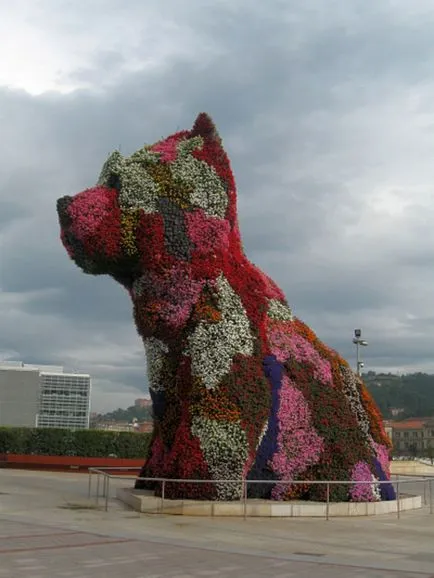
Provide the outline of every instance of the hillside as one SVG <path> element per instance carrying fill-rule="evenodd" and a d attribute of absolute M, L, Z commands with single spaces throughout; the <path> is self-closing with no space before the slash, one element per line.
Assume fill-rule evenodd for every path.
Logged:
<path fill-rule="evenodd" d="M 372 371 L 362 375 L 364 380 L 385 418 L 391 418 L 404 419 L 408 417 L 429 417 L 434 415 L 434 375 L 422 373 L 407 374 L 401 376 L 389 373 L 387 374 L 378 374 Z M 396 414 L 396 410 L 404 410 Z"/>
<path fill-rule="evenodd" d="M 119 408 L 111 412 L 98 416 L 97 421 L 108 421 L 123 422 L 127 422 L 131 423 L 133 419 L 137 419 L 139 422 L 150 421 L 152 420 L 152 408 L 144 408 L 138 407 L 133 405 L 125 409 Z"/>

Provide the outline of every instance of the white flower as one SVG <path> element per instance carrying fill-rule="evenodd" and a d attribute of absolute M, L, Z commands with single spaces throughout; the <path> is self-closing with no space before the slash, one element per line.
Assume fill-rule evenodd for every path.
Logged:
<path fill-rule="evenodd" d="M 379 479 L 374 476 L 372 476 L 373 482 L 372 488 L 373 494 L 375 501 L 381 501 L 381 484 L 379 483 Z"/>
<path fill-rule="evenodd" d="M 117 174 L 118 166 L 124 162 L 124 159 L 119 151 L 115 151 L 109 155 L 103 166 L 96 185 L 107 185 L 109 180 L 113 174 Z"/>
<path fill-rule="evenodd" d="M 224 219 L 228 203 L 228 197 L 223 185 L 222 181 L 212 166 L 203 161 L 197 159 L 191 155 L 192 150 L 203 147 L 203 141 L 202 137 L 194 137 L 196 138 L 182 140 L 178 145 L 178 158 L 170 166 L 173 178 L 193 188 L 190 197 L 191 203 L 203 209 L 207 215 Z"/>
<path fill-rule="evenodd" d="M 359 425 L 362 431 L 368 440 L 369 442 L 370 434 L 370 421 L 367 413 L 362 403 L 360 393 L 358 379 L 352 370 L 346 366 L 342 366 L 340 368 L 343 384 L 343 390 L 349 402 L 352 411 L 356 417 Z"/>
<path fill-rule="evenodd" d="M 261 432 L 256 446 L 256 450 L 258 450 L 268 430 L 268 419 L 267 419 L 263 427 Z"/>
<path fill-rule="evenodd" d="M 113 186 L 113 182 L 117 179 L 119 184 L 119 203 L 123 209 L 136 208 L 142 209 L 145 213 L 153 213 L 158 212 L 158 199 L 161 192 L 158 184 L 147 171 L 147 165 L 160 163 L 161 153 L 150 150 L 148 147 L 144 147 L 128 158 L 123 157 L 119 151 L 113 152 L 104 164 L 98 181 L 98 185 Z M 192 156 L 193 151 L 203 146 L 203 139 L 201 136 L 182 140 L 177 145 L 178 158 L 169 165 L 174 181 L 188 186 L 191 190 L 189 199 L 192 205 L 202 208 L 207 215 L 224 219 L 229 200 L 223 183 L 213 167 L 207 163 Z"/>
<path fill-rule="evenodd" d="M 202 136 L 198 136 L 191 138 L 185 138 L 180 141 L 177 146 L 178 158 L 182 158 L 184 160 L 191 155 L 191 153 L 197 149 L 201 150 L 204 144 L 204 140 Z"/>
<path fill-rule="evenodd" d="M 157 212 L 157 203 L 159 195 L 159 187 L 144 167 L 140 163 L 134 162 L 127 162 L 119 169 L 119 174 L 121 185 L 119 196 L 119 202 L 122 207 L 127 208 L 140 208 L 146 213 L 153 213 Z"/>
<path fill-rule="evenodd" d="M 158 152 L 150 150 L 149 148 L 145 146 L 137 151 L 131 155 L 130 160 L 131 162 L 135 162 L 140 163 L 144 165 L 149 164 L 156 164 L 160 161 L 161 154 Z"/>
<path fill-rule="evenodd" d="M 218 307 L 222 315 L 221 320 L 217 323 L 200 322 L 193 333 L 188 338 L 188 345 L 186 353 L 192 357 L 192 374 L 201 378 L 208 389 L 215 388 L 230 370 L 233 358 L 236 354 L 253 355 L 254 339 L 250 328 L 250 324 L 240 298 L 231 287 L 222 273 L 217 280 L 217 287 Z"/>
<path fill-rule="evenodd" d="M 227 422 L 198 417 L 193 418 L 191 431 L 193 435 L 199 438 L 202 450 L 212 478 L 216 480 L 240 480 L 239 483 L 228 483 L 221 482 L 216 484 L 218 500 L 227 500 L 240 499 L 242 495 L 242 485 L 243 469 L 248 457 L 248 443 L 246 434 L 239 422 Z"/>
<path fill-rule="evenodd" d="M 275 320 L 282 321 L 293 321 L 293 315 L 291 310 L 288 305 L 276 299 L 270 299 L 269 302 L 268 317 Z"/>
<path fill-rule="evenodd" d="M 119 203 L 122 208 L 140 208 L 146 213 L 153 213 L 157 212 L 157 202 L 159 195 L 159 189 L 158 185 L 147 171 L 144 162 L 157 162 L 156 153 L 152 153 L 144 149 L 138 151 L 128 159 L 124 158 L 118 151 L 113 152 L 105 163 L 97 184 L 109 186 L 113 177 L 118 177 L 120 186 L 119 195 Z"/>
<path fill-rule="evenodd" d="M 156 392 L 165 390 L 165 385 L 161 380 L 161 374 L 168 351 L 168 346 L 161 341 L 153 337 L 144 340 L 145 350 L 146 354 L 149 389 Z"/>

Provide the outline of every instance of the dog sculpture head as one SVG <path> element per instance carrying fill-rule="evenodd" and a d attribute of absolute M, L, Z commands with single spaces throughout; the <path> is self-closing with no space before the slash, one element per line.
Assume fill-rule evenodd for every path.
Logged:
<path fill-rule="evenodd" d="M 170 301 L 191 302 L 203 286 L 203 279 L 216 279 L 223 267 L 223 261 L 236 251 L 242 252 L 236 213 L 236 190 L 229 162 L 214 124 L 208 115 L 200 113 L 191 130 L 178 132 L 150 146 L 145 146 L 128 158 L 115 151 L 106 161 L 95 186 L 73 196 L 62 197 L 56 202 L 62 241 L 71 258 L 84 272 L 96 275 L 108 273 L 130 291 L 136 309 L 146 309 L 148 322 L 158 309 L 163 313 L 166 296 L 175 290 L 179 292 Z"/>
<path fill-rule="evenodd" d="M 207 258 L 227 246 L 231 231 L 237 232 L 235 189 L 229 162 L 215 127 L 208 115 L 202 113 L 197 117 L 192 130 L 179 132 L 151 146 L 145 146 L 126 159 L 117 151 L 110 155 L 103 167 L 96 186 L 72 196 L 61 197 L 57 202 L 62 242 L 75 263 L 89 274 L 108 274 L 129 288 L 144 269 L 156 270 L 164 264 L 170 266 L 181 261 L 187 263 L 196 257 Z"/>

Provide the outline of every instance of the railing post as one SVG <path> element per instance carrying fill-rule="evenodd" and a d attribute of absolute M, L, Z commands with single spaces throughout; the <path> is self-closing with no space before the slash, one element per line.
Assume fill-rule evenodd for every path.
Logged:
<path fill-rule="evenodd" d="M 397 489 L 396 493 L 397 503 L 397 518 L 400 519 L 400 486 L 399 475 L 397 475 Z"/>
<path fill-rule="evenodd" d="M 164 514 L 165 493 L 165 484 L 166 480 L 164 479 L 163 478 L 162 485 L 161 503 L 161 514 Z"/>
<path fill-rule="evenodd" d="M 330 484 L 331 483 L 327 482 L 326 487 L 326 520 L 329 521 L 329 515 L 330 497 Z"/>
<path fill-rule="evenodd" d="M 137 515 L 139 519 L 141 516 L 143 506 L 143 502 L 140 502 L 140 504 L 137 510 Z M 140 473 L 139 476 L 140 478 Z"/>
<path fill-rule="evenodd" d="M 105 498 L 106 496 L 106 490 L 107 478 L 107 474 L 105 471 L 103 474 L 103 482 L 102 497 Z"/>
<path fill-rule="evenodd" d="M 105 504 L 105 509 L 106 513 L 108 511 L 109 495 L 110 475 L 110 474 L 106 474 L 106 485 Z"/>
<path fill-rule="evenodd" d="M 92 473 L 91 469 L 89 469 L 88 486 L 88 499 L 90 499 L 91 495 L 92 477 Z"/>
<path fill-rule="evenodd" d="M 97 476 L 97 480 L 96 497 L 96 507 L 98 507 L 99 503 L 99 498 L 100 480 L 100 474 L 98 471 Z"/>
<path fill-rule="evenodd" d="M 429 481 L 429 492 L 430 510 L 430 514 L 433 514 L 434 512 L 433 496 L 432 485 L 432 478 L 430 478 Z"/>
<path fill-rule="evenodd" d="M 245 521 L 247 518 L 247 479 L 244 479 L 243 482 L 243 517 Z"/>

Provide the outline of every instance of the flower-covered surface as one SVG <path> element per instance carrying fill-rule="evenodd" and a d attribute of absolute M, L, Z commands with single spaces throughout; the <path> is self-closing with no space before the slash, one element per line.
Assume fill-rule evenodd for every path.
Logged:
<path fill-rule="evenodd" d="M 214 125 L 206 114 L 200 114 L 191 130 L 179 132 L 126 158 L 116 151 L 106 160 L 96 185 L 72 197 L 59 198 L 58 207 L 62 241 L 72 259 L 88 274 L 109 274 L 130 293 L 135 321 L 146 350 L 149 389 L 152 397 L 155 427 L 151 447 L 140 476 L 211 480 L 216 483 L 173 483 L 166 486 L 166 497 L 230 500 L 241 498 L 242 480 L 267 480 L 271 483 L 249 483 L 250 496 L 280 500 L 297 499 L 326 500 L 324 484 L 287 482 L 325 480 L 341 480 L 345 483 L 331 486 L 330 499 L 364 501 L 395 498 L 389 475 L 389 441 L 383 428 L 381 416 L 362 381 L 336 352 L 323 344 L 309 328 L 294 316 L 278 286 L 247 259 L 243 250 L 237 218 L 236 190 L 230 164 Z M 136 487 L 152 487 L 152 483 L 137 480 Z"/>

